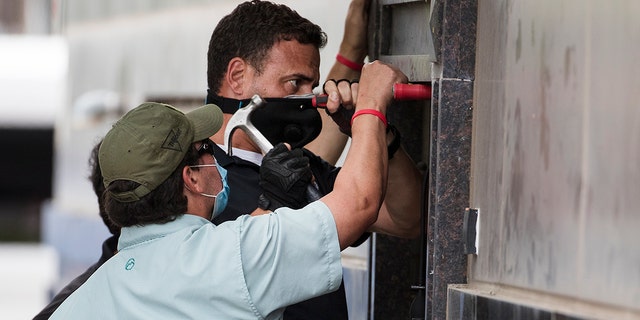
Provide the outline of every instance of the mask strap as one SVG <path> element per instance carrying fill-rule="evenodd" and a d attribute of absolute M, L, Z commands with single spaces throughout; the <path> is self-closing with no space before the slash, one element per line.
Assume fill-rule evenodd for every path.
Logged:
<path fill-rule="evenodd" d="M 217 198 L 217 195 L 206 194 L 204 193 L 196 192 L 192 190 L 185 184 L 184 185 L 185 188 L 193 193 L 194 193 L 210 198 L 215 198 L 213 199 Z"/>
<path fill-rule="evenodd" d="M 209 88 L 207 91 L 207 96 L 205 102 L 207 104 L 215 104 L 224 112 L 222 113 L 233 114 L 240 108 L 249 103 L 251 99 L 240 100 L 222 97 L 212 93 Z"/>

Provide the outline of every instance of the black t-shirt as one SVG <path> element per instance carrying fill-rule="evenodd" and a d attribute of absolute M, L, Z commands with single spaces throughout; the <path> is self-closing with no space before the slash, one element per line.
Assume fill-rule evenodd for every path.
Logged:
<path fill-rule="evenodd" d="M 214 150 L 214 155 L 218 163 L 227 170 L 227 179 L 230 189 L 228 204 L 224 211 L 212 221 L 217 225 L 223 222 L 237 219 L 240 215 L 252 213 L 257 207 L 258 199 L 263 190 L 259 185 L 259 173 L 260 167 L 252 162 L 244 160 L 235 156 L 230 157 L 217 144 Z M 334 167 L 309 151 L 303 148 L 304 155 L 310 159 L 310 167 L 318 185 L 318 189 L 323 196 L 331 191 L 340 168 Z"/>
<path fill-rule="evenodd" d="M 227 179 L 230 189 L 228 204 L 225 210 L 212 221 L 216 224 L 235 219 L 241 215 L 253 212 L 257 207 L 258 199 L 263 190 L 259 185 L 259 166 L 235 156 L 231 157 L 217 145 L 213 153 L 217 162 L 227 170 Z M 292 305 L 286 308 L 284 315 L 284 320 L 291 320 L 295 319 L 306 320 L 322 319 L 333 320 L 348 319 L 346 297 L 343 282 L 339 289 L 331 293 Z M 304 149 L 306 155 L 310 160 L 310 166 L 318 184 L 320 193 L 324 195 L 332 190 L 339 169 L 329 164 L 309 151 Z"/>

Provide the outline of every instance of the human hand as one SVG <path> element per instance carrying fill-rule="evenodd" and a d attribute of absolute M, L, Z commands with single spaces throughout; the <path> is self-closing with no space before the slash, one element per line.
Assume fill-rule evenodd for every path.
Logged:
<path fill-rule="evenodd" d="M 359 83 L 356 101 L 356 111 L 362 109 L 373 109 L 385 114 L 388 106 L 390 105 L 393 99 L 393 88 L 396 83 L 408 83 L 408 77 L 393 65 L 377 60 L 367 64 L 363 67 L 362 74 Z"/>
<path fill-rule="evenodd" d="M 258 206 L 261 208 L 273 211 L 278 208 L 283 207 L 289 207 L 295 209 L 301 208 L 307 204 L 306 191 L 308 186 L 311 181 L 312 175 L 309 165 L 309 159 L 304 157 L 301 149 L 290 150 L 285 143 L 278 144 L 264 156 L 260 170 L 260 178 L 259 185 L 263 188 L 263 193 L 260 197 Z"/>
<path fill-rule="evenodd" d="M 395 83 L 407 83 L 408 79 L 401 71 L 392 65 L 377 61 L 364 65 L 362 77 L 360 81 L 350 81 L 343 79 L 336 81 L 332 79 L 326 81 L 323 86 L 323 90 L 328 96 L 326 111 L 336 123 L 339 127 L 341 132 L 351 136 L 351 119 L 357 106 L 368 109 L 373 109 L 386 114 L 386 109 L 393 99 L 393 88 Z"/>
<path fill-rule="evenodd" d="M 338 126 L 340 131 L 346 135 L 351 136 L 351 130 L 350 121 L 355 109 L 355 103 L 357 99 L 358 85 L 358 81 L 350 81 L 346 79 L 337 80 L 331 79 L 326 81 L 323 86 L 323 90 L 328 96 L 328 100 L 326 106 L 326 112 Z"/>

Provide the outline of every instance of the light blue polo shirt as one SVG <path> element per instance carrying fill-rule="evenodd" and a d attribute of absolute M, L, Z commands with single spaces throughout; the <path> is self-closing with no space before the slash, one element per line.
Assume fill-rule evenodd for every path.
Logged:
<path fill-rule="evenodd" d="M 271 214 L 254 217 L 246 216 L 215 226 L 207 220 L 193 215 L 183 215 L 171 223 L 123 228 L 118 245 L 120 251 L 104 264 L 76 291 L 65 300 L 50 319 L 281 319 L 284 307 L 339 289 L 342 279 L 340 252 L 335 223 L 327 206 L 319 200 L 299 210 L 282 208 Z"/>

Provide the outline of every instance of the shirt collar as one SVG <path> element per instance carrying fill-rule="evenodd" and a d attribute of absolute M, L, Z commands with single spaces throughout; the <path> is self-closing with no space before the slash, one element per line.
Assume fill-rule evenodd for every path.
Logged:
<path fill-rule="evenodd" d="M 225 146 L 216 144 L 214 148 L 214 155 L 217 161 L 221 166 L 226 168 L 228 165 L 233 163 L 240 164 L 239 158 L 242 161 L 246 161 L 258 166 L 260 166 L 263 158 L 262 154 L 236 148 L 233 148 L 233 157 L 228 155 L 225 150 L 226 150 Z"/>
<path fill-rule="evenodd" d="M 176 232 L 185 228 L 198 228 L 211 222 L 201 217 L 190 214 L 182 214 L 173 221 L 162 224 L 152 224 L 141 226 L 122 227 L 118 245 L 118 251 L 120 251 L 127 248 L 141 243 L 163 237 L 169 234 Z"/>

